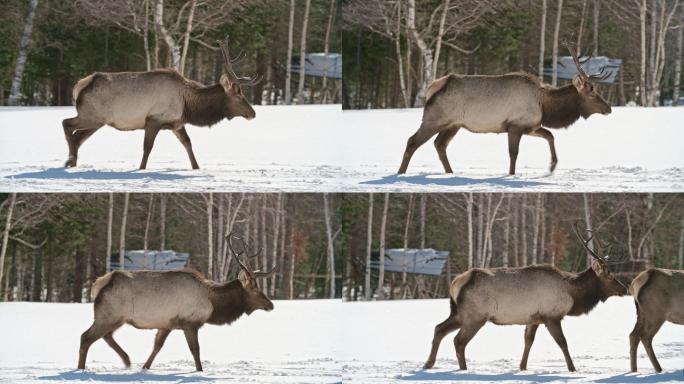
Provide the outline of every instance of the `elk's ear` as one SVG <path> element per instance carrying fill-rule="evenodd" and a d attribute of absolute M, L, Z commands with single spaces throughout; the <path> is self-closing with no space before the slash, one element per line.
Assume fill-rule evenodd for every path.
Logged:
<path fill-rule="evenodd" d="M 244 287 L 248 287 L 250 284 L 250 278 L 246 272 L 242 270 L 241 270 L 238 275 L 238 279 Z"/>
<path fill-rule="evenodd" d="M 229 78 L 226 74 L 222 74 L 219 81 L 222 86 L 227 93 L 231 88 L 232 84 Z"/>
<path fill-rule="evenodd" d="M 592 268 L 598 277 L 599 276 L 607 276 L 609 272 L 607 266 L 603 262 L 596 260 L 595 259 L 592 263 Z"/>
<path fill-rule="evenodd" d="M 573 78 L 572 82 L 576 89 L 580 92 L 585 92 L 586 90 L 586 81 L 579 75 L 575 75 Z"/>

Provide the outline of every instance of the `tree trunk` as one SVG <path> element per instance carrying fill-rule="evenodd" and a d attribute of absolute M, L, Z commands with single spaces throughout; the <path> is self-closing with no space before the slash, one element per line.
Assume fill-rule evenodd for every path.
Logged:
<path fill-rule="evenodd" d="M 180 48 L 177 43 L 173 38 L 170 33 L 166 28 L 164 24 L 163 14 L 164 10 L 164 0 L 157 0 L 155 13 L 154 18 L 157 28 L 168 48 L 171 58 L 171 66 L 176 69 L 180 71 L 181 55 Z"/>
<path fill-rule="evenodd" d="M 153 208 L 154 207 L 153 202 L 154 198 L 154 194 L 149 194 L 148 212 L 147 213 L 146 222 L 144 232 L 144 239 L 143 244 L 144 254 L 146 254 L 148 250 L 149 240 L 149 231 L 150 227 Z"/>
<path fill-rule="evenodd" d="M 434 58 L 432 72 L 432 79 L 436 78 L 437 74 L 439 60 L 445 24 L 450 4 L 450 0 L 443 0 L 442 8 L 443 6 L 438 32 Z"/>
<path fill-rule="evenodd" d="M 213 199 L 213 193 L 209 191 L 208 199 L 206 199 L 207 228 L 207 261 L 208 259 L 207 268 L 207 276 L 209 280 L 213 279 L 214 272 L 213 253 L 214 238 L 213 233 L 213 210 L 214 206 Z"/>
<path fill-rule="evenodd" d="M 639 9 L 640 21 L 640 34 L 641 50 L 640 73 L 640 87 L 639 91 L 641 103 L 642 107 L 647 105 L 646 94 L 646 57 L 647 53 L 646 48 L 646 15 L 647 5 L 646 0 L 642 0 L 642 3 Z"/>
<path fill-rule="evenodd" d="M 522 243 L 521 250 L 522 266 L 527 266 L 528 262 L 527 232 L 526 221 L 527 211 L 526 213 L 527 207 L 526 200 L 527 194 L 523 194 L 522 206 L 520 207 L 521 223 L 521 228 L 520 232 L 522 237 L 521 242 Z"/>
<path fill-rule="evenodd" d="M 149 37 L 148 39 L 149 31 L 149 0 L 144 0 L 145 14 L 145 19 L 143 31 L 143 41 L 145 54 L 146 66 L 146 70 L 149 71 L 151 70 L 151 59 L 149 49 Z"/>
<path fill-rule="evenodd" d="M 420 200 L 420 248 L 423 249 L 426 247 L 426 221 L 427 199 L 427 194 L 423 193 L 422 192 Z"/>
<path fill-rule="evenodd" d="M 179 70 L 181 74 L 184 74 L 185 69 L 185 65 L 190 38 L 190 36 L 193 26 L 193 20 L 196 7 L 197 3 L 197 0 L 192 0 L 191 7 L 189 12 L 186 26 L 186 30 L 184 36 L 182 51 L 182 54 L 180 60 L 180 68 Z"/>
<path fill-rule="evenodd" d="M 129 204 L 130 193 L 125 191 L 124 198 L 124 205 L 122 213 L 122 217 L 120 233 L 119 256 L 120 270 L 125 270 L 125 251 L 126 229 L 128 212 Z"/>
<path fill-rule="evenodd" d="M 554 32 L 553 44 L 552 59 L 552 86 L 557 86 L 557 75 L 558 53 L 558 44 L 562 14 L 563 0 L 558 0 L 557 7 L 557 12 L 555 25 Z"/>
<path fill-rule="evenodd" d="M 484 243 L 484 216 L 485 194 L 480 192 L 479 197 L 478 207 L 477 228 L 477 250 L 474 262 L 474 266 L 480 265 L 483 259 Z"/>
<path fill-rule="evenodd" d="M 684 215 L 681 220 L 680 235 L 679 239 L 678 260 L 678 269 L 684 269 Z"/>
<path fill-rule="evenodd" d="M 433 60 L 432 51 L 416 28 L 415 21 L 415 0 L 408 0 L 407 4 L 408 8 L 407 17 L 407 27 L 416 43 L 421 54 L 422 61 L 423 77 L 418 85 L 419 87 L 414 102 L 414 107 L 421 107 L 424 105 L 427 87 L 432 82 Z"/>
<path fill-rule="evenodd" d="M 364 292 L 365 296 L 365 300 L 370 300 L 372 296 L 371 287 L 371 264 L 372 242 L 373 216 L 373 203 L 374 197 L 372 193 L 369 193 L 368 213 L 367 226 L 367 241 L 366 250 L 365 271 Z M 683 226 L 683 234 L 684 232 L 684 224 Z"/>
<path fill-rule="evenodd" d="M 14 209 L 16 202 L 17 192 L 10 194 L 10 202 L 8 207 L 8 211 L 5 223 L 5 227 L 3 232 L 2 241 L 2 246 L 0 249 L 0 284 L 2 280 L 4 270 L 5 258 L 8 244 L 12 221 L 12 217 Z"/>
<path fill-rule="evenodd" d="M 324 44 L 324 73 L 321 86 L 321 103 L 326 105 L 327 101 L 328 92 L 327 89 L 327 84 L 328 76 L 327 78 L 328 66 L 329 42 L 335 11 L 335 6 L 336 2 L 335 0 L 331 0 L 330 5 L 328 21 L 326 29 Z"/>
<path fill-rule="evenodd" d="M 262 205 L 260 214 L 261 232 L 261 254 L 262 258 L 261 263 L 261 269 L 266 271 L 268 263 L 267 260 L 268 253 L 267 246 L 267 231 L 266 214 L 268 198 L 268 194 L 261 194 L 262 200 Z M 268 278 L 263 278 L 260 283 L 262 291 L 264 294 L 268 293 L 268 288 L 267 286 L 268 282 Z"/>
<path fill-rule="evenodd" d="M 336 290 L 335 283 L 335 265 L 334 250 L 332 228 L 330 206 L 329 198 L 328 193 L 323 193 L 324 203 L 324 213 L 326 229 L 327 243 L 328 264 L 329 266 L 328 273 L 330 277 L 329 294 L 329 299 L 334 299 Z M 308 2 L 311 0 L 307 0 L 307 4 Z"/>
<path fill-rule="evenodd" d="M 465 195 L 466 199 L 467 223 L 468 233 L 468 269 L 473 268 L 474 264 L 474 259 L 473 228 L 473 206 L 474 200 L 472 192 L 469 192 Z"/>
<path fill-rule="evenodd" d="M 544 58 L 545 54 L 545 38 L 546 28 L 547 6 L 547 0 L 542 0 L 542 14 L 541 25 L 540 40 L 539 61 L 539 65 L 538 74 L 540 81 L 543 81 Z"/>
<path fill-rule="evenodd" d="M 582 193 L 583 199 L 584 208 L 585 224 L 586 230 L 589 234 L 592 230 L 591 209 L 590 211 L 589 197 L 587 193 Z M 587 252 L 586 257 L 586 265 L 587 267 L 591 266 L 592 258 L 589 252 Z M 594 246 L 593 239 L 590 238 L 587 245 L 590 250 L 594 252 Z"/>
<path fill-rule="evenodd" d="M 167 202 L 168 196 L 163 193 L 160 196 L 160 251 L 164 251 L 166 247 L 166 214 Z"/>
<path fill-rule="evenodd" d="M 31 0 L 30 3 L 29 13 L 25 21 L 23 31 L 21 37 L 18 54 L 9 97 L 9 105 L 18 105 L 21 97 L 21 90 L 23 75 L 25 69 L 28 47 L 30 43 L 33 26 L 34 17 L 38 3 L 38 0 Z"/>
<path fill-rule="evenodd" d="M 403 59 L 401 55 L 401 11 L 402 7 L 400 3 L 397 6 L 397 23 L 395 35 L 395 49 L 397 57 L 398 70 L 399 76 L 400 88 L 405 108 L 410 108 L 410 92 L 407 91 L 407 80 L 405 77 L 409 79 L 410 82 L 410 74 L 404 75 Z M 410 50 L 410 46 L 406 49 Z"/>
<path fill-rule="evenodd" d="M 108 273 L 111 269 L 111 260 L 112 238 L 113 216 L 114 199 L 114 195 L 111 191 L 109 194 L 108 211 L 107 234 L 107 240 L 105 256 L 105 273 Z"/>
<path fill-rule="evenodd" d="M 288 42 L 287 55 L 286 70 L 285 93 L 285 104 L 291 104 L 292 97 L 291 94 L 291 65 L 292 59 L 293 37 L 294 16 L 295 12 L 295 0 L 290 0 L 290 10 L 288 30 Z"/>
<path fill-rule="evenodd" d="M 274 214 L 274 220 L 272 250 L 272 256 L 271 265 L 269 269 L 277 267 L 278 251 L 278 243 L 280 235 L 280 231 L 281 227 L 280 223 L 282 212 L 282 193 L 278 192 L 276 199 L 276 206 Z M 274 273 L 271 278 L 270 285 L 270 296 L 274 298 L 276 291 L 276 277 L 277 273 Z"/>
<path fill-rule="evenodd" d="M 306 0 L 305 6 L 305 10 L 303 18 L 301 35 L 300 48 L 300 62 L 299 79 L 297 99 L 297 104 L 305 104 L 304 92 L 305 76 L 306 54 L 307 36 L 307 32 L 311 0 Z"/>
<path fill-rule="evenodd" d="M 387 219 L 389 200 L 389 193 L 386 192 L 384 195 L 384 199 L 383 214 L 381 220 L 380 234 L 379 245 L 379 267 L 378 280 L 377 297 L 380 299 L 384 299 L 384 273 L 385 245 L 385 240 Z"/>
<path fill-rule="evenodd" d="M 409 202 L 405 224 L 403 239 L 404 258 L 402 264 L 402 268 L 401 285 L 400 290 L 402 299 L 406 299 L 407 289 L 407 278 L 408 260 L 407 255 L 409 230 L 411 222 L 413 212 L 414 198 L 414 194 L 409 194 Z"/>
<path fill-rule="evenodd" d="M 683 48 L 684 14 L 684 6 L 682 6 L 680 13 L 679 27 L 677 33 L 677 51 L 675 61 L 674 71 L 673 96 L 673 106 L 679 105 L 680 90 L 681 82 L 681 72 L 682 62 Z M 680 264 L 680 270 L 681 268 L 681 262 Z"/>
<path fill-rule="evenodd" d="M 533 228 L 532 251 L 532 265 L 538 264 L 538 249 L 539 235 L 541 216 L 541 201 L 542 197 L 541 193 L 537 193 L 536 199 L 535 210 L 535 215 L 533 223 Z"/>
<path fill-rule="evenodd" d="M 511 207 L 512 209 L 511 202 L 512 196 L 508 194 L 507 199 L 507 215 L 505 220 L 504 235 L 504 246 L 502 256 L 502 267 L 509 267 L 509 259 L 510 237 L 510 223 L 512 214 Z"/>
<path fill-rule="evenodd" d="M 600 8 L 601 0 L 593 0 L 593 51 L 592 56 L 598 56 L 599 44 L 599 38 Z M 576 51 L 580 52 L 579 47 Z"/>
<path fill-rule="evenodd" d="M 588 0 L 582 0 L 582 9 L 580 15 L 580 25 L 579 25 L 577 38 L 576 47 L 577 52 L 581 52 L 582 50 L 582 39 L 585 26 L 587 5 Z M 596 4 L 595 0 L 594 1 L 594 5 Z"/>

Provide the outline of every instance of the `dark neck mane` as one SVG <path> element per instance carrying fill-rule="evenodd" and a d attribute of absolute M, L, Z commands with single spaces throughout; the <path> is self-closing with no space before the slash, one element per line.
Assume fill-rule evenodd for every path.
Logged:
<path fill-rule="evenodd" d="M 214 284 L 209 287 L 211 293 L 210 300 L 214 308 L 210 318 L 206 323 L 219 325 L 224 324 L 230 324 L 236 320 L 246 312 L 246 305 L 244 295 L 244 289 L 239 280 L 234 280 L 230 282 L 222 284 Z"/>
<path fill-rule="evenodd" d="M 572 287 L 571 292 L 570 292 L 573 299 L 573 306 L 567 315 L 576 316 L 588 313 L 598 304 L 598 302 L 606 299 L 604 295 L 597 277 L 594 271 L 590 267 L 569 280 Z"/>
<path fill-rule="evenodd" d="M 225 116 L 224 109 L 226 96 L 223 87 L 219 84 L 199 88 L 191 88 L 185 97 L 183 115 L 184 120 L 189 123 L 198 126 L 210 126 L 215 124 L 222 120 Z"/>
<path fill-rule="evenodd" d="M 549 128 L 564 128 L 569 126 L 581 117 L 580 110 L 580 104 L 581 100 L 578 92 L 574 85 L 570 84 L 559 88 L 542 88 L 542 125 Z"/>

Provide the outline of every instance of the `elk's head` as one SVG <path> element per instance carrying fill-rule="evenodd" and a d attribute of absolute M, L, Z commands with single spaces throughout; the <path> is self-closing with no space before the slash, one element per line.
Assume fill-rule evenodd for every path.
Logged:
<path fill-rule="evenodd" d="M 241 269 L 238 275 L 238 279 L 243 286 L 245 298 L 245 312 L 249 315 L 256 310 L 262 310 L 269 311 L 273 310 L 274 306 L 272 302 L 261 290 L 258 283 L 258 279 L 270 277 L 275 271 L 278 266 L 274 266 L 269 272 L 251 271 L 247 265 L 241 260 L 241 256 L 246 252 L 246 247 L 244 242 L 239 237 L 229 234 L 228 237 L 229 246 L 235 257 Z M 242 252 L 236 252 L 233 246 L 232 238 L 238 239 L 242 247 Z M 260 252 L 260 250 L 253 254 L 250 258 L 256 257 Z"/>
<path fill-rule="evenodd" d="M 228 48 L 228 37 L 226 40 L 218 43 L 223 55 L 224 61 L 224 72 L 220 79 L 220 83 L 224 90 L 226 95 L 226 102 L 224 108 L 224 115 L 229 119 L 238 116 L 242 117 L 248 120 L 255 118 L 256 114 L 254 110 L 247 100 L 243 93 L 242 86 L 251 86 L 256 84 L 261 80 L 257 76 L 247 77 L 240 77 L 235 74 L 232 66 L 241 60 L 241 53 L 234 59 L 230 59 Z"/>
<path fill-rule="evenodd" d="M 594 259 L 592 263 L 591 268 L 599 281 L 600 297 L 602 302 L 611 296 L 622 296 L 627 294 L 627 287 L 618 280 L 615 276 L 611 274 L 609 267 L 609 253 L 611 246 L 604 247 L 599 240 L 589 230 L 589 237 L 586 239 L 582 237 L 575 224 L 575 234 L 582 243 L 584 248 Z M 593 238 L 598 250 L 604 256 L 599 256 L 589 245 Z M 611 264 L 615 261 L 610 261 Z"/>
<path fill-rule="evenodd" d="M 566 48 L 568 49 L 573 59 L 577 69 L 577 73 L 573 78 L 572 82 L 580 96 L 580 101 L 579 110 L 582 117 L 586 119 L 593 114 L 598 113 L 606 115 L 611 113 L 611 107 L 600 94 L 592 80 L 596 79 L 601 80 L 605 79 L 611 74 L 604 69 L 598 74 L 587 75 L 582 68 L 581 64 L 588 61 L 590 56 L 582 61 L 578 58 L 577 54 L 569 44 L 565 43 Z"/>

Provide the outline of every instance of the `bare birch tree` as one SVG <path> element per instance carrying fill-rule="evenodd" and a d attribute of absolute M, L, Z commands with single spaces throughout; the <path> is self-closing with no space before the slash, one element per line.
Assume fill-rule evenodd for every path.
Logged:
<path fill-rule="evenodd" d="M 386 227 L 389 202 L 389 193 L 385 193 L 384 196 L 383 214 L 381 220 L 380 234 L 379 243 L 379 265 L 378 282 L 377 295 L 379 299 L 384 299 L 384 273 L 385 245 Z"/>
<path fill-rule="evenodd" d="M 294 19 L 295 11 L 295 0 L 290 0 L 290 8 L 288 30 L 288 45 L 287 49 L 286 70 L 285 93 L 285 104 L 291 104 L 292 99 L 291 92 L 291 64 L 292 60 L 293 38 Z"/>
<path fill-rule="evenodd" d="M 12 219 L 14 208 L 16 203 L 17 193 L 15 192 L 10 195 L 9 205 L 5 223 L 5 226 L 2 237 L 2 246 L 0 250 L 0 282 L 1 284 L 4 271 L 5 258 L 11 229 L 12 225 Z M 7 294 L 7 290 L 5 290 L 5 294 Z"/>
<path fill-rule="evenodd" d="M 124 205 L 122 211 L 121 225 L 120 230 L 119 253 L 119 264 L 120 270 L 125 270 L 125 260 L 126 238 L 126 230 L 128 214 L 129 206 L 130 193 L 125 191 L 124 196 Z"/>
<path fill-rule="evenodd" d="M 308 27 L 310 8 L 311 0 L 305 0 L 305 9 L 303 17 L 301 34 L 300 47 L 300 63 L 299 78 L 297 100 L 297 104 L 305 104 L 304 90 L 304 86 L 306 74 L 305 72 L 306 62 L 307 33 Z"/>
<path fill-rule="evenodd" d="M 556 20 L 554 30 L 552 58 L 552 85 L 555 86 L 557 85 L 557 75 L 558 53 L 558 47 L 560 28 L 562 18 L 563 0 L 558 0 L 557 5 L 557 9 Z"/>
<path fill-rule="evenodd" d="M 111 192 L 109 192 L 108 201 L 108 210 L 107 233 L 107 238 L 106 251 L 104 256 L 105 258 L 105 274 L 111 270 L 111 261 L 112 239 L 113 218 L 114 198 L 114 194 Z"/>
<path fill-rule="evenodd" d="M 372 296 L 371 287 L 371 264 L 372 242 L 373 214 L 373 202 L 374 198 L 373 193 L 369 193 L 368 198 L 368 207 L 367 230 L 367 237 L 366 254 L 365 265 L 364 288 L 365 299 L 370 300 Z M 683 227 L 684 229 L 684 222 Z"/>
<path fill-rule="evenodd" d="M 9 100 L 8 99 L 9 105 L 18 105 L 21 97 L 21 92 L 23 76 L 26 64 L 26 60 L 28 53 L 28 49 L 31 39 L 33 28 L 33 24 L 37 6 L 38 6 L 38 0 L 30 0 L 29 7 L 29 12 L 25 20 L 20 42 L 19 49 L 10 91 Z"/>

